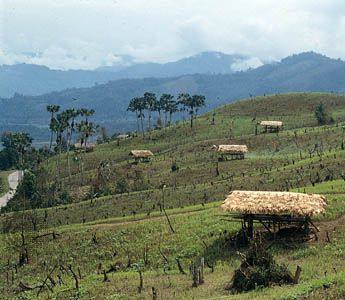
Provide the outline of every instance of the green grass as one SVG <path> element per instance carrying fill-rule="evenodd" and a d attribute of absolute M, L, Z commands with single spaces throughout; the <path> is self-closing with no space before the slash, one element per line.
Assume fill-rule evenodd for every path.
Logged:
<path fill-rule="evenodd" d="M 7 298 L 35 299 L 34 292 L 18 293 L 16 288 L 20 281 L 33 286 L 43 280 L 54 265 L 72 266 L 76 272 L 79 267 L 81 275 L 79 293 L 73 289 L 74 281 L 70 273 L 59 270 L 55 275 L 60 274 L 65 284 L 55 286 L 52 292 L 44 289 L 40 298 L 73 299 L 151 299 L 151 286 L 158 290 L 159 299 L 216 299 L 227 296 L 231 299 L 298 299 L 317 295 L 343 297 L 345 289 L 344 279 L 345 232 L 340 225 L 331 235 L 332 243 L 328 244 L 323 240 L 309 244 L 271 247 L 279 262 L 288 264 L 292 273 L 298 264 L 303 268 L 300 284 L 292 286 L 276 286 L 239 295 L 228 295 L 223 286 L 230 281 L 240 258 L 234 249 L 224 247 L 224 241 L 240 228 L 240 224 L 224 221 L 219 207 L 228 192 L 235 189 L 256 190 L 287 190 L 326 195 L 328 205 L 325 215 L 316 217 L 315 222 L 333 222 L 345 213 L 345 186 L 344 182 L 345 152 L 341 147 L 345 110 L 345 97 L 332 94 L 296 94 L 276 95 L 238 102 L 216 110 L 216 125 L 210 125 L 213 111 L 197 118 L 193 132 L 188 122 L 180 122 L 169 128 L 151 132 L 150 139 L 134 138 L 116 143 L 100 145 L 93 152 L 80 156 L 84 163 L 84 173 L 79 172 L 76 154 L 72 154 L 72 177 L 68 176 L 66 156 L 62 156 L 61 189 L 57 194 L 68 190 L 73 200 L 72 204 L 20 213 L 9 213 L 0 216 L 1 228 L 20 231 L 20 222 L 24 219 L 31 262 L 14 274 L 14 282 L 0 286 L 0 293 Z M 20 237 L 18 233 L 2 234 L 0 241 L 0 282 L 6 282 L 6 270 L 18 260 Z M 175 260 L 178 256 L 187 274 L 190 263 L 202 257 L 215 264 L 215 271 L 206 268 L 205 285 L 191 289 L 191 276 L 180 274 Z M 246 143 L 250 151 L 244 160 L 217 162 L 217 154 L 210 150 L 212 144 Z M 45 200 L 50 201 L 52 187 L 56 184 L 56 157 L 41 165 L 38 185 Z M 263 119 L 284 120 L 284 130 L 278 134 L 254 134 L 256 122 Z M 312 110 L 321 100 L 336 121 L 333 125 L 317 126 Z M 150 163 L 132 164 L 127 155 L 133 149 L 150 149 L 156 154 Z M 132 268 L 126 268 L 127 262 L 143 264 L 146 251 L 148 262 L 144 269 L 144 290 L 139 296 L 137 289 L 139 274 Z M 129 189 L 128 193 L 116 194 L 115 187 L 119 178 L 126 178 Z M 109 269 L 113 263 L 121 266 L 119 271 L 108 275 L 111 282 L 103 282 L 101 271 Z M 175 233 L 171 232 L 166 219 L 159 208 L 163 203 L 163 198 Z M 34 236 L 53 231 L 60 234 L 55 240 L 50 236 L 34 240 Z M 170 171 L 173 160 L 180 167 L 177 172 Z M 160 187 L 163 183 L 167 186 L 163 192 Z M 327 291 L 322 287 L 331 284 Z M 218 163 L 219 175 L 215 172 Z"/>

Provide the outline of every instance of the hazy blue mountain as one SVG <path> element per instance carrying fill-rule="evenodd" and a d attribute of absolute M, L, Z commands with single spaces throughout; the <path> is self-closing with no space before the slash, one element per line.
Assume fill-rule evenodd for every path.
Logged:
<path fill-rule="evenodd" d="M 104 83 L 114 78 L 110 72 L 101 72 L 78 70 L 71 70 L 65 71 L 48 69 L 48 67 L 29 64 L 17 64 L 15 65 L 4 65 L 0 66 L 0 97 L 10 97 L 15 93 L 27 95 L 37 95 L 53 91 L 63 90 L 72 87 L 90 87 L 97 83 Z"/>
<path fill-rule="evenodd" d="M 241 98 L 247 98 L 250 94 L 255 96 L 275 93 L 312 91 L 345 93 L 345 61 L 331 59 L 319 54 L 309 52 L 288 57 L 277 63 L 265 65 L 256 69 L 230 74 L 204 74 L 188 75 L 170 78 L 122 79 L 88 88 L 75 88 L 34 97 L 16 95 L 9 99 L 0 99 L 0 130 L 11 129 L 15 128 L 32 132 L 36 138 L 44 138 L 43 133 L 47 136 L 48 132 L 46 126 L 49 120 L 49 116 L 45 111 L 46 105 L 50 103 L 60 104 L 62 108 L 73 107 L 84 107 L 93 108 L 97 111 L 94 119 L 96 123 L 105 126 L 114 131 L 124 131 L 136 128 L 133 114 L 126 112 L 127 105 L 131 98 L 142 95 L 146 91 L 151 91 L 159 94 L 168 92 L 175 95 L 182 92 L 196 93 L 205 95 L 207 99 L 207 110 Z"/>
<path fill-rule="evenodd" d="M 230 74 L 242 70 L 246 70 L 252 66 L 256 67 L 262 64 L 261 62 L 247 56 L 235 54 L 233 55 L 226 54 L 219 52 L 202 52 L 202 53 L 173 62 L 163 64 L 153 63 L 148 63 L 136 64 L 116 72 L 115 73 L 118 78 L 133 78 L 156 77 L 174 77 L 189 74 Z M 100 69 L 104 71 L 105 67 Z M 107 70 L 112 70 L 111 68 Z"/>
<path fill-rule="evenodd" d="M 93 71 L 77 70 L 69 70 L 65 71 L 57 70 L 52 70 L 44 66 L 27 64 L 7 65 L 0 66 L 0 97 L 10 97 L 16 93 L 26 95 L 38 95 L 54 91 L 63 90 L 69 88 L 91 87 L 96 84 L 105 83 L 111 80 L 126 78 L 165 77 L 171 77 L 197 73 L 204 74 L 232 73 L 238 70 L 246 69 L 252 65 L 257 66 L 259 62 L 248 57 L 240 55 L 229 55 L 217 52 L 207 52 L 173 62 L 164 64 L 148 63 L 135 65 L 134 58 L 126 55 L 120 57 L 120 61 L 116 64 L 112 66 L 99 68 Z"/>

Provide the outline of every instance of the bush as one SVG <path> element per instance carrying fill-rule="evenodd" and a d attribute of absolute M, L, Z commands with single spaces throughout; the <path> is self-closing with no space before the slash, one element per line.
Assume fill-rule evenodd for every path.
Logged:
<path fill-rule="evenodd" d="M 115 189 L 116 193 L 124 193 L 129 191 L 129 188 L 128 183 L 126 179 L 126 178 L 123 177 L 117 180 Z"/>
<path fill-rule="evenodd" d="M 332 117 L 328 116 L 328 114 L 322 102 L 321 101 L 315 109 L 314 113 L 316 118 L 319 125 L 322 125 L 334 123 L 334 119 Z"/>
<path fill-rule="evenodd" d="M 172 172 L 178 171 L 179 169 L 179 168 L 176 162 L 174 162 L 176 161 L 172 162 L 171 169 Z"/>
<path fill-rule="evenodd" d="M 286 266 L 277 264 L 272 256 L 263 245 L 262 243 L 252 242 L 250 249 L 242 262 L 239 269 L 236 270 L 231 284 L 227 289 L 237 292 L 249 291 L 261 286 L 262 287 L 266 287 L 273 283 L 281 284 L 286 283 L 293 283 L 293 278 L 290 272 Z"/>
<path fill-rule="evenodd" d="M 65 190 L 61 192 L 59 196 L 58 204 L 68 204 L 72 202 L 72 199 L 68 191 L 66 190 Z"/>

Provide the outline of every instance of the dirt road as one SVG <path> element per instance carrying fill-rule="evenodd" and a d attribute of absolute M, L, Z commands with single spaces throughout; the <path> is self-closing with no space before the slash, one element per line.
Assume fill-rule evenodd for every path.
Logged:
<path fill-rule="evenodd" d="M 15 171 L 9 175 L 8 178 L 9 188 L 10 186 L 10 191 L 4 195 L 0 197 L 0 208 L 6 206 L 8 202 L 14 195 L 19 182 L 20 176 L 21 178 L 22 171 Z"/>

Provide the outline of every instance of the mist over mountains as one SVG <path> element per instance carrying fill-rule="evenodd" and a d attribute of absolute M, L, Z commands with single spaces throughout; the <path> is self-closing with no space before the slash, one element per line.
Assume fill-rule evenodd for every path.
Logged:
<path fill-rule="evenodd" d="M 146 91 L 152 91 L 158 95 L 162 93 L 170 93 L 176 95 L 182 92 L 201 94 L 205 95 L 207 99 L 207 104 L 204 110 L 208 110 L 232 101 L 253 96 L 290 92 L 326 92 L 345 93 L 345 61 L 337 60 L 312 52 L 307 52 L 287 57 L 279 62 L 264 65 L 255 69 L 227 74 L 195 74 L 161 78 L 140 78 L 116 80 L 86 88 L 73 88 L 36 96 L 25 96 L 17 94 L 9 99 L 1 99 L 0 104 L 2 108 L 0 112 L 0 130 L 16 130 L 29 131 L 37 140 L 44 140 L 48 135 L 47 125 L 49 121 L 49 115 L 45 112 L 47 104 L 59 104 L 62 108 L 73 107 L 82 107 L 93 108 L 97 111 L 94 117 L 95 122 L 111 130 L 124 132 L 135 128 L 135 119 L 133 114 L 127 112 L 126 109 L 131 98 L 142 95 Z M 110 74 L 114 72 L 105 71 Z"/>
<path fill-rule="evenodd" d="M 54 91 L 58 91 L 70 88 L 76 88 L 89 87 L 113 80 L 129 78 L 162 77 L 172 77 L 190 74 L 229 74 L 239 71 L 262 65 L 261 61 L 256 58 L 236 54 L 234 55 L 225 54 L 218 52 L 205 52 L 176 61 L 163 64 L 155 63 L 135 63 L 134 58 L 126 55 L 120 57 L 119 62 L 113 66 L 101 67 L 95 70 L 53 70 L 43 66 L 28 64 L 6 65 L 0 66 L 0 97 L 6 98 L 11 97 L 16 93 L 26 95 L 34 96 Z"/>

